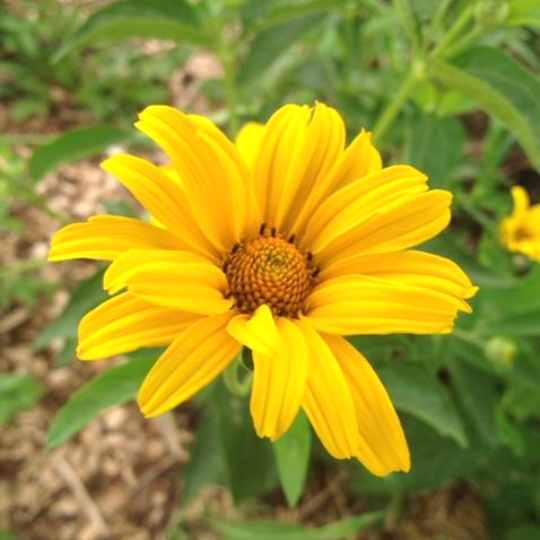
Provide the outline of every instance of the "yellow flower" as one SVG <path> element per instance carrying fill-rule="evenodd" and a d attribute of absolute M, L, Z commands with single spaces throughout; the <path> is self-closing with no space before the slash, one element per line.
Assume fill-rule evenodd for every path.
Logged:
<path fill-rule="evenodd" d="M 54 236 L 50 258 L 56 260 L 80 257 L 112 260 L 103 282 L 110 294 L 120 293 L 85 316 L 80 325 L 78 356 L 89 361 L 148 346 L 170 344 L 148 374 L 139 392 L 139 406 L 148 417 L 164 413 L 192 396 L 225 369 L 244 346 L 252 350 L 254 366 L 251 412 L 258 436 L 276 439 L 287 430 L 302 407 L 327 451 L 337 458 L 356 457 L 377 475 L 410 468 L 409 450 L 397 415 L 383 385 L 366 359 L 342 335 L 410 333 L 450 333 L 458 310 L 471 311 L 466 301 L 476 290 L 462 270 L 449 259 L 408 249 L 437 235 L 450 222 L 450 192 L 428 189 L 426 175 L 405 164 L 382 168 L 380 155 L 371 143 L 370 135 L 363 130 L 346 149 L 344 123 L 336 111 L 318 102 L 315 107 L 288 105 L 278 110 L 264 126 L 250 124 L 242 130 L 235 146 L 211 121 L 164 106 L 152 106 L 143 111 L 136 126 L 164 149 L 174 167 L 166 170 L 132 155 L 115 155 L 102 165 L 117 177 L 159 222 L 158 226 L 125 217 L 99 216 L 65 227 Z"/>
<path fill-rule="evenodd" d="M 521 186 L 514 186 L 511 190 L 514 203 L 513 213 L 501 222 L 500 231 L 502 241 L 510 251 L 521 252 L 536 260 L 540 261 L 540 204 L 531 206 L 527 192 Z"/>

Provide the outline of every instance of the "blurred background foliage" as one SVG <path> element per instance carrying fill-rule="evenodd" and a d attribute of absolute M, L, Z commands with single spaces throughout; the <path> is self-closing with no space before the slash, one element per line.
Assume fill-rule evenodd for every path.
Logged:
<path fill-rule="evenodd" d="M 265 120 L 281 103 L 325 101 L 342 112 L 351 137 L 363 126 L 372 131 L 387 163 L 409 162 L 429 174 L 431 185 L 454 192 L 453 220 L 449 229 L 425 248 L 458 261 L 482 290 L 473 301 L 474 313 L 459 318 L 454 333 L 447 336 L 363 336 L 351 339 L 369 358 L 384 381 L 403 419 L 413 455 L 413 471 L 381 479 L 371 476 L 358 464 L 333 462 L 321 450 L 303 416 L 277 445 L 256 438 L 243 397 L 226 391 L 232 385 L 218 381 L 196 399 L 195 437 L 187 464 L 181 473 L 181 506 L 186 507 L 206 484 L 228 485 L 239 508 L 249 512 L 260 498 L 281 488 L 288 505 L 298 504 L 313 467 L 343 470 L 349 480 L 347 497 L 364 497 L 372 511 L 313 529 L 274 521 L 215 521 L 212 525 L 226 540 L 279 538 L 310 539 L 350 538 L 367 526 L 398 519 L 406 496 L 465 477 L 480 495 L 491 537 L 503 540 L 540 539 L 540 266 L 523 256 L 507 252 L 499 240 L 498 224 L 511 210 L 510 185 L 522 184 L 534 200 L 540 199 L 540 0 L 138 0 L 67 2 L 48 0 L 21 2 L 0 0 L 0 92 L 5 128 L 0 136 L 0 228 L 13 235 L 25 229 L 16 209 L 31 206 L 50 216 L 57 225 L 74 219 L 53 209 L 37 186 L 62 163 L 101 155 L 116 144 L 149 153 L 151 146 L 131 128 L 137 112 L 150 103 L 172 103 L 171 74 L 195 55 L 210 53 L 221 65 L 218 73 L 197 82 L 196 93 L 204 99 L 202 109 L 232 136 L 246 120 Z M 71 395 L 51 423 L 46 443 L 52 448 L 69 439 L 106 408 L 131 400 L 157 352 L 150 350 L 129 355 L 125 363 L 106 369 Z M 35 350 L 62 341 L 56 365 L 65 365 L 75 358 L 77 320 L 104 298 L 99 267 L 94 274 L 77 285 L 61 314 L 45 325 L 33 342 Z M 24 257 L 0 268 L 0 304 L 5 314 L 19 306 L 42 306 L 63 284 L 43 276 L 44 257 Z M 30 407 L 44 394 L 40 382 L 31 372 L 0 374 L 0 425 L 9 423 L 17 412 Z M 170 538 L 186 538 L 181 522 L 170 530 Z M 129 204 L 117 204 L 109 210 L 119 213 L 135 212 Z"/>

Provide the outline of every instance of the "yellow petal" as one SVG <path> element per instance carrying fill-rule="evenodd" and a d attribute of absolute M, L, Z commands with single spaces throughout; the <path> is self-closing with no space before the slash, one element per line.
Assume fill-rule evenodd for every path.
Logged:
<path fill-rule="evenodd" d="M 449 207 L 453 196 L 449 192 L 441 190 L 431 190 L 431 191 L 414 195 L 389 205 L 373 215 L 366 221 L 359 223 L 350 222 L 351 227 L 348 231 L 340 230 L 341 234 L 333 239 L 328 243 L 312 250 L 324 266 L 329 266 L 331 263 L 361 254 L 370 254 L 383 253 L 403 250 L 428 240 L 443 230 L 449 224 L 451 217 Z"/>
<path fill-rule="evenodd" d="M 519 186 L 513 186 L 511 189 L 512 199 L 513 197 L 514 206 L 513 213 L 515 217 L 522 217 L 526 215 L 528 210 L 530 206 L 530 200 L 527 191 L 523 187 Z"/>
<path fill-rule="evenodd" d="M 136 125 L 139 129 L 156 141 L 166 152 L 178 171 L 183 183 L 185 195 L 204 232 L 218 250 L 227 251 L 246 234 L 257 220 L 249 173 L 234 145 L 207 120 L 201 121 L 200 117 L 190 117 L 171 107 L 163 106 L 150 106 L 140 114 L 140 121 Z"/>
<path fill-rule="evenodd" d="M 325 340 L 335 356 L 342 370 L 354 401 L 358 425 L 360 443 L 356 455 L 372 473 L 382 476 L 398 470 L 407 472 L 410 468 L 410 456 L 405 436 L 398 417 L 386 390 L 375 372 L 365 357 L 344 339 L 337 336 L 325 336 Z"/>
<path fill-rule="evenodd" d="M 329 173 L 319 178 L 307 202 L 298 209 L 299 215 L 293 228 L 300 236 L 304 236 L 306 232 L 305 224 L 310 216 L 314 214 L 324 201 L 328 199 L 332 193 L 354 181 L 369 175 L 371 176 L 382 169 L 382 162 L 380 154 L 371 143 L 371 134 L 363 130 L 359 134 L 335 162 Z"/>
<path fill-rule="evenodd" d="M 114 175 L 148 211 L 159 223 L 178 237 L 184 249 L 189 248 L 190 250 L 215 257 L 218 253 L 201 231 L 184 192 L 181 182 L 175 181 L 172 174 L 144 159 L 126 154 L 116 154 L 106 160 L 102 164 L 102 168 Z"/>
<path fill-rule="evenodd" d="M 233 301 L 223 297 L 227 287 L 227 280 L 221 269 L 207 262 L 203 257 L 182 251 L 146 251 L 130 250 L 120 257 L 109 267 L 104 276 L 104 287 L 112 293 L 116 292 L 127 285 L 129 291 L 140 298 L 154 304 L 202 315 L 211 315 L 225 312 L 231 308 Z"/>
<path fill-rule="evenodd" d="M 357 454 L 359 444 L 357 418 L 352 397 L 343 373 L 334 355 L 326 343 L 316 331 L 299 321 L 298 326 L 302 330 L 310 351 L 310 362 L 308 378 L 302 405 L 314 429 L 322 443 L 330 454 L 339 459 L 348 458 Z"/>
<path fill-rule="evenodd" d="M 138 399 L 141 410 L 147 416 L 155 416 L 171 409 L 188 399 L 202 388 L 208 384 L 232 362 L 239 351 L 241 346 L 237 341 L 229 336 L 225 329 L 232 315 L 232 312 L 200 319 L 186 329 L 169 347 L 161 356 L 145 378 L 139 393 Z"/>
<path fill-rule="evenodd" d="M 237 135 L 235 143 L 241 155 L 249 170 L 253 170 L 256 157 L 264 131 L 264 125 L 253 122 L 247 122 L 240 130 Z"/>
<path fill-rule="evenodd" d="M 357 227 L 362 223 L 369 223 L 371 218 L 378 216 L 393 209 L 396 203 L 406 201 L 413 195 L 427 190 L 427 176 L 412 167 L 404 165 L 396 165 L 381 170 L 348 184 L 334 193 L 319 206 L 311 215 L 303 241 L 314 251 L 319 250 L 351 228 Z"/>
<path fill-rule="evenodd" d="M 323 270 L 320 275 L 322 281 L 349 274 L 360 274 L 383 278 L 398 283 L 402 283 L 416 286 L 439 292 L 454 298 L 471 298 L 479 288 L 473 286 L 469 278 L 457 264 L 450 260 L 439 256 L 419 251 L 410 250 L 401 252 L 371 255 L 359 255 L 342 261 L 338 261 Z M 460 309 L 469 311 L 468 305 L 463 302 Z"/>
<path fill-rule="evenodd" d="M 123 293 L 105 302 L 87 314 L 81 321 L 79 327 L 79 346 L 77 352 L 80 359 L 87 360 L 98 359 L 132 351 L 141 347 L 145 347 L 169 344 L 189 325 L 198 318 L 192 314 L 153 305 L 135 297 L 129 293 Z"/>
<path fill-rule="evenodd" d="M 182 242 L 169 232 L 144 222 L 132 218 L 109 215 L 91 217 L 87 222 L 70 224 L 56 232 L 52 240 L 49 260 L 57 261 L 75 258 L 83 258 L 113 260 L 129 249 L 167 249 L 174 250 L 182 248 Z"/>
<path fill-rule="evenodd" d="M 283 346 L 281 336 L 278 330 L 271 311 L 267 305 L 261 305 L 252 316 L 246 315 L 238 315 L 233 318 L 228 325 L 227 330 L 231 336 L 247 347 L 264 355 L 269 356 L 280 350 Z"/>
<path fill-rule="evenodd" d="M 298 412 L 303 398 L 309 367 L 308 348 L 303 334 L 295 324 L 287 319 L 279 318 L 277 322 L 277 328 L 281 336 L 281 348 L 272 354 L 262 354 L 257 350 L 253 351 L 254 370 L 253 385 L 251 397 L 251 412 L 256 430 L 260 437 L 268 437 L 272 440 L 276 439 L 289 429 Z"/>
<path fill-rule="evenodd" d="M 463 304 L 463 300 L 436 291 L 386 279 L 360 275 L 346 275 L 323 282 L 313 292 L 307 300 L 308 312 L 302 319 L 311 326 L 322 332 L 343 335 L 368 334 L 411 333 L 419 334 L 430 333 L 445 333 L 450 332 L 458 310 Z"/>

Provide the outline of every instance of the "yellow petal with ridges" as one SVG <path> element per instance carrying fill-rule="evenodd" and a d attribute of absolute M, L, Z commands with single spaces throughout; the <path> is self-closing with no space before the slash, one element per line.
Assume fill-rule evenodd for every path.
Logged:
<path fill-rule="evenodd" d="M 470 298 L 477 292 L 478 288 L 473 286 L 469 278 L 459 266 L 449 259 L 433 254 L 413 250 L 373 255 L 361 255 L 337 262 L 324 269 L 320 275 L 323 281 L 350 274 L 368 275 L 382 278 L 392 281 L 420 287 L 439 292 L 457 299 Z M 461 309 L 469 311 L 468 305 L 463 303 Z"/>
<path fill-rule="evenodd" d="M 407 443 L 398 417 L 386 390 L 375 372 L 365 357 L 343 338 L 335 336 L 325 336 L 324 339 L 334 354 L 341 368 L 346 380 L 355 405 L 360 442 L 356 456 L 369 469 L 375 474 L 383 476 L 395 471 L 400 471 L 408 472 L 410 468 L 410 456 Z"/>
<path fill-rule="evenodd" d="M 360 224 L 351 223 L 351 228 L 325 245 L 312 250 L 324 266 L 361 254 L 368 254 L 385 253 L 403 250 L 428 240 L 438 234 L 449 224 L 451 217 L 449 207 L 453 196 L 449 192 L 441 190 L 431 190 L 431 191 L 410 196 L 404 200 L 399 200 Z"/>
<path fill-rule="evenodd" d="M 132 351 L 142 347 L 146 347 L 169 344 L 189 325 L 199 318 L 192 314 L 157 306 L 144 301 L 128 293 L 123 293 L 107 301 L 88 313 L 81 321 L 79 327 L 79 345 L 76 353 L 80 359 L 89 360 L 107 357 Z"/>
<path fill-rule="evenodd" d="M 192 212 L 180 182 L 174 180 L 163 168 L 159 167 L 144 159 L 128 154 L 115 154 L 102 163 L 102 168 L 115 176 L 149 212 L 156 219 L 167 229 L 178 237 L 183 247 L 210 256 L 216 257 L 217 253 L 215 249 L 202 233 Z"/>
<path fill-rule="evenodd" d="M 334 355 L 324 340 L 315 330 L 299 321 L 298 326 L 302 331 L 308 345 L 310 354 L 310 362 L 308 378 L 302 404 L 303 408 L 320 440 L 330 454 L 339 459 L 349 458 L 356 455 L 359 443 L 357 419 L 353 399 L 342 371 Z"/>
<path fill-rule="evenodd" d="M 171 107 L 163 106 L 149 106 L 140 115 L 140 121 L 135 125 L 142 131 L 149 136 L 163 148 L 177 169 L 182 180 L 187 199 L 204 232 L 218 250 L 227 251 L 245 235 L 246 229 L 245 225 L 254 219 L 247 215 L 250 199 L 249 174 L 234 145 L 224 146 L 222 138 L 216 136 L 215 130 Z"/>
<path fill-rule="evenodd" d="M 296 417 L 302 401 L 306 385 L 309 366 L 309 355 L 307 343 L 303 334 L 293 321 L 280 317 L 277 321 L 277 328 L 281 337 L 281 347 L 273 354 L 262 354 L 257 350 L 253 351 L 254 372 L 251 399 L 251 413 L 257 433 L 261 437 L 268 437 L 272 440 L 276 440 L 288 429 Z"/>
<path fill-rule="evenodd" d="M 385 279 L 359 275 L 346 275 L 323 282 L 313 292 L 307 300 L 307 314 L 301 319 L 321 332 L 344 335 L 367 334 L 411 333 L 419 334 L 430 333 L 446 333 L 450 331 L 458 310 L 463 307 L 463 300 L 436 291 Z"/>
<path fill-rule="evenodd" d="M 264 131 L 264 126 L 265 125 L 253 122 L 247 122 L 238 132 L 235 143 L 238 150 L 249 170 L 253 170 L 256 158 Z"/>
<path fill-rule="evenodd" d="M 395 165 L 378 171 L 370 175 L 349 183 L 322 202 L 310 217 L 303 242 L 313 250 L 319 250 L 346 231 L 365 222 L 369 222 L 370 218 L 382 214 L 394 207 L 396 203 L 406 201 L 413 195 L 427 190 L 427 176 L 412 167 L 407 165 Z"/>
<path fill-rule="evenodd" d="M 232 315 L 232 311 L 222 314 L 200 319 L 186 329 L 169 347 L 158 360 L 146 377 L 139 392 L 138 401 L 142 412 L 147 416 L 155 416 L 170 410 L 189 398 L 209 383 L 229 365 L 240 351 L 241 345 L 226 332 L 226 327 Z"/>
<path fill-rule="evenodd" d="M 133 218 L 110 215 L 92 216 L 88 221 L 68 225 L 56 232 L 52 239 L 49 260 L 57 261 L 76 258 L 83 258 L 113 260 L 130 249 L 168 249 L 173 250 L 182 249 L 183 244 L 176 236 L 160 228 Z"/>
<path fill-rule="evenodd" d="M 116 292 L 125 286 L 136 296 L 153 304 L 202 315 L 211 315 L 224 312 L 230 309 L 233 301 L 223 296 L 227 286 L 227 280 L 221 269 L 209 263 L 202 257 L 188 252 L 180 251 L 169 252 L 163 251 L 142 251 L 132 250 L 119 257 L 107 270 L 104 277 L 104 287 L 112 293 Z"/>
<path fill-rule="evenodd" d="M 262 305 L 256 310 L 252 316 L 243 314 L 235 316 L 230 322 L 227 329 L 230 335 L 249 348 L 264 355 L 271 355 L 277 352 L 283 347 L 281 335 L 278 330 L 270 308 L 266 305 Z"/>

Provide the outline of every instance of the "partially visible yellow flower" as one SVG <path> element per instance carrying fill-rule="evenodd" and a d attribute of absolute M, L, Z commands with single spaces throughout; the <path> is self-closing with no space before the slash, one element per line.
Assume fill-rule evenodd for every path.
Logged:
<path fill-rule="evenodd" d="M 356 457 L 377 475 L 410 468 L 409 452 L 401 425 L 386 390 L 368 361 L 342 335 L 403 333 L 450 333 L 458 310 L 471 311 L 465 300 L 477 291 L 463 271 L 449 259 L 410 249 L 438 234 L 450 222 L 450 192 L 428 189 L 426 176 L 409 165 L 384 167 L 368 133 L 363 131 L 345 148 L 345 127 L 338 112 L 318 102 L 315 107 L 287 105 L 278 110 L 265 125 L 250 124 L 242 130 L 235 146 L 211 121 L 164 106 L 151 106 L 141 113 L 137 126 L 166 151 L 173 167 L 164 169 L 132 155 L 117 155 L 106 160 L 102 167 L 116 175 L 157 221 L 158 226 L 127 217 L 101 216 L 63 228 L 53 238 L 50 259 L 59 260 L 81 257 L 111 260 L 103 285 L 114 297 L 84 316 L 79 329 L 79 358 L 90 360 L 130 351 L 143 346 L 169 345 L 148 374 L 139 393 L 139 405 L 146 416 L 161 414 L 188 399 L 225 369 L 244 346 L 252 350 L 254 366 L 251 411 L 257 434 L 275 440 L 288 430 L 301 407 L 327 450 L 337 458 Z"/>
<path fill-rule="evenodd" d="M 503 242 L 509 250 L 522 253 L 527 255 L 531 258 L 540 261 L 540 204 L 530 205 L 529 197 L 526 191 L 520 186 L 514 186 L 511 190 L 514 204 L 513 212 L 501 222 L 500 229 L 501 238 Z"/>

